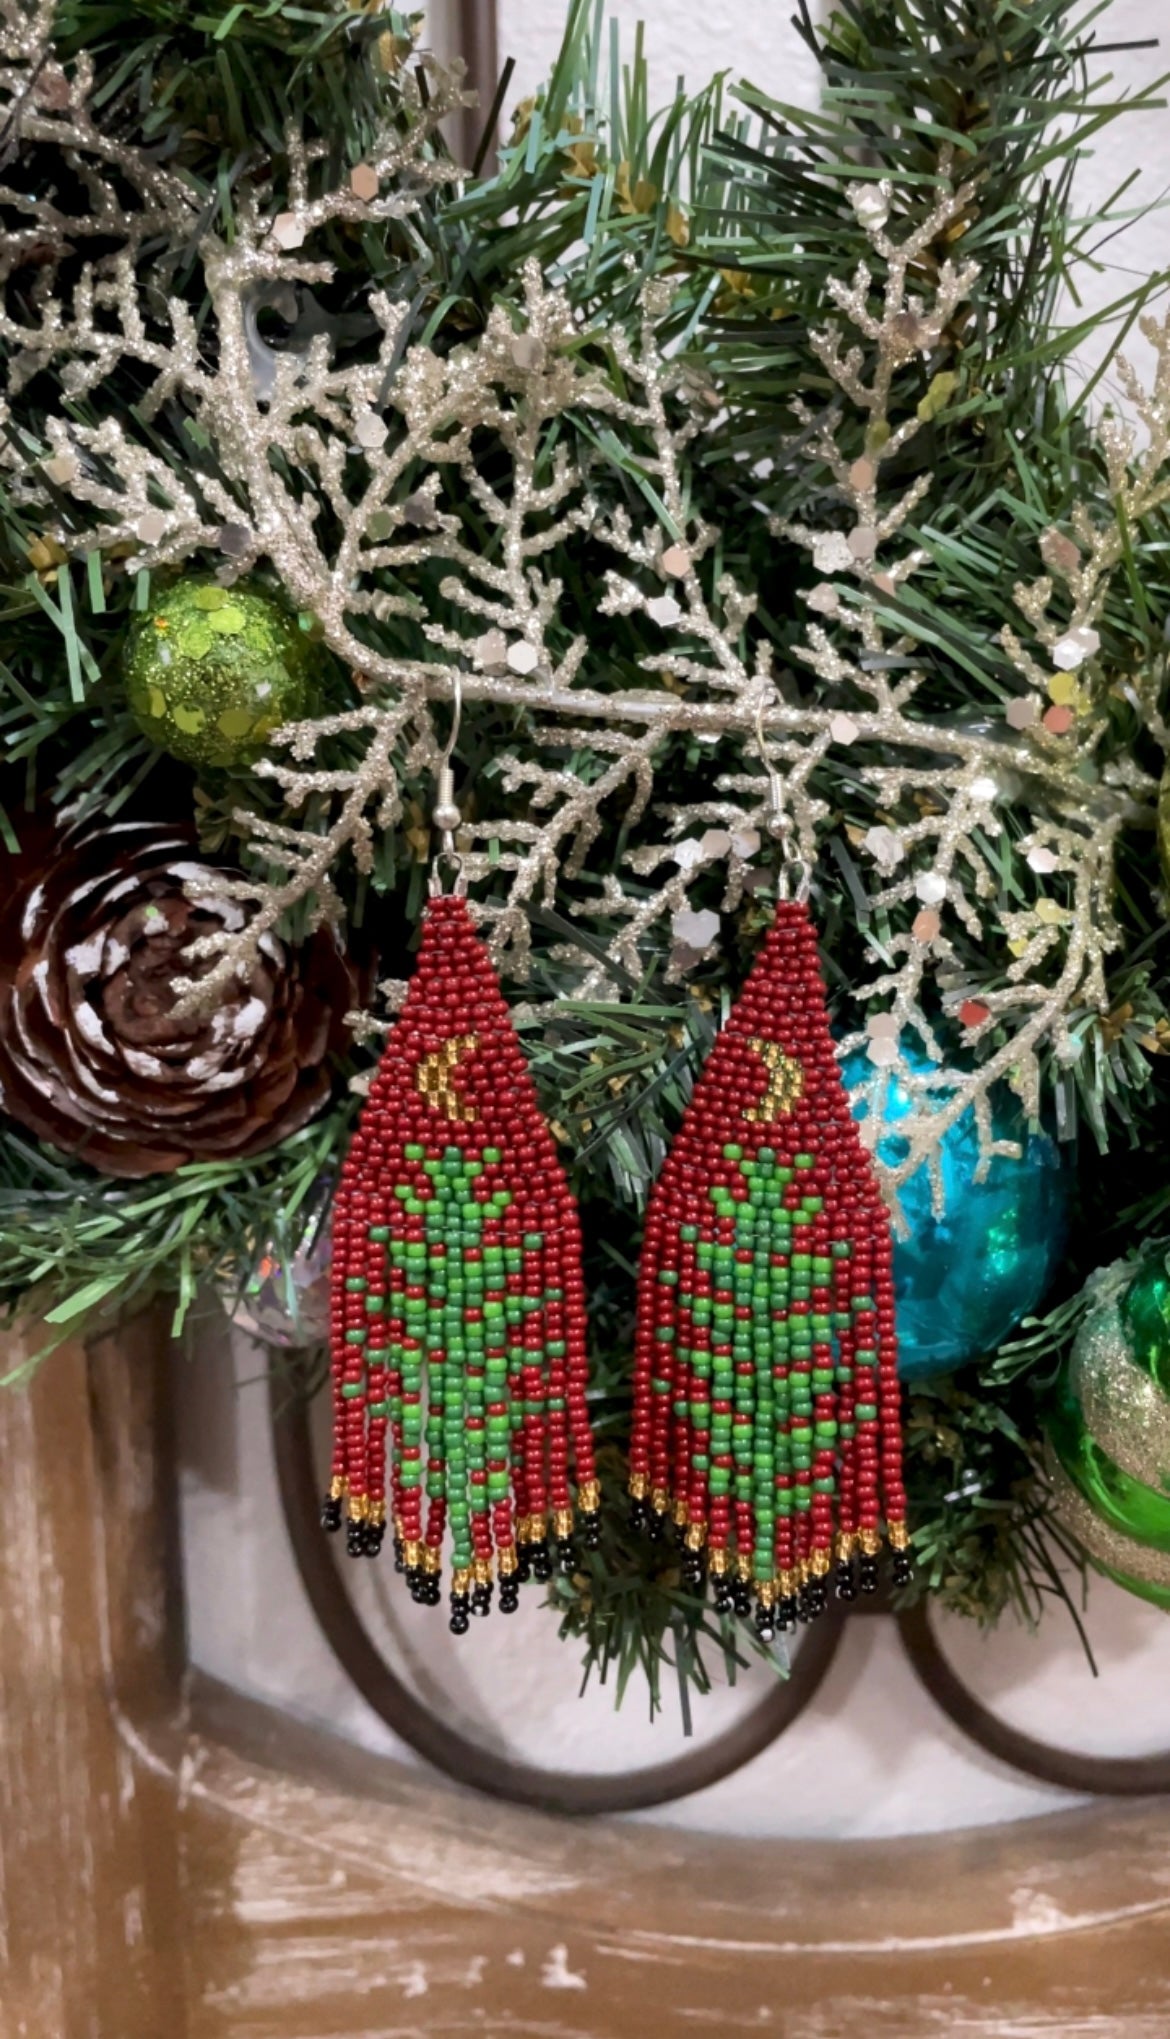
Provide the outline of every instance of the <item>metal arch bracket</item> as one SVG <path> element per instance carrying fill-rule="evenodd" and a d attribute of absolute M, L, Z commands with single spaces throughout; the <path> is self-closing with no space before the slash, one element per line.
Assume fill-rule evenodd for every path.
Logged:
<path fill-rule="evenodd" d="M 376 1647 L 350 1595 L 329 1539 L 322 1533 L 307 1398 L 289 1396 L 287 1380 L 273 1367 L 269 1376 L 272 1431 L 278 1481 L 284 1517 L 300 1577 L 320 1629 L 353 1685 L 384 1722 L 419 1755 L 454 1781 L 513 1803 L 566 1814 L 613 1814 L 645 1809 L 691 1795 L 734 1773 L 774 1743 L 813 1700 L 837 1652 L 844 1624 L 834 1609 L 807 1630 L 787 1679 L 777 1678 L 759 1704 L 723 1734 L 670 1761 L 629 1772 L 600 1775 L 565 1773 L 504 1758 L 442 1720 L 398 1675 Z"/>
<path fill-rule="evenodd" d="M 929 1601 L 925 1599 L 897 1616 L 900 1640 L 916 1677 L 943 1713 L 977 1746 L 1012 1768 L 1037 1780 L 1074 1792 L 1117 1797 L 1149 1796 L 1170 1792 L 1170 1750 L 1140 1757 L 1109 1757 L 1083 1753 L 1042 1742 L 999 1718 L 969 1691 L 945 1657 L 933 1630 Z"/>

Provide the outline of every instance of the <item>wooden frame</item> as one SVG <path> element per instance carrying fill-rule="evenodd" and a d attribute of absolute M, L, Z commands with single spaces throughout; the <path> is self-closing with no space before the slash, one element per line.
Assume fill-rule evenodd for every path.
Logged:
<path fill-rule="evenodd" d="M 468 169 L 472 165 L 482 140 L 485 121 L 491 109 L 499 73 L 498 17 L 497 0 L 457 0 L 454 13 L 458 45 L 467 67 L 468 83 L 478 94 L 478 105 L 468 110 L 459 123 L 457 134 L 452 138 L 458 158 Z M 488 154 L 492 145 L 494 138 L 489 138 Z"/>
<path fill-rule="evenodd" d="M 0 1394 L 0 1455 L 6 1499 L 0 1573 L 0 2039 L 403 2039 L 505 2031 L 515 2039 L 616 2039 L 771 2030 L 791 2039 L 994 2039 L 1009 2032 L 1158 2039 L 1170 2028 L 1170 1896 L 1163 1803 L 1099 1804 L 1052 1818 L 898 1844 L 782 1844 L 597 1820 L 587 1825 L 495 1803 L 330 1739 L 191 1671 L 186 1656 L 168 1404 L 170 1352 L 162 1319 L 146 1316 L 91 1350 L 69 1344 L 38 1372 L 29 1391 Z M 486 107 L 496 75 L 494 0 L 464 0 L 462 39 Z M 1132 1765 L 1122 1789 L 1144 1788 L 1154 1773 Z"/>
<path fill-rule="evenodd" d="M 0 1396 L 0 1460 L 6 1475 L 5 1537 L 0 1548 L 0 1944 L 6 1951 L 0 2039 L 401 2039 L 504 2030 L 520 2039 L 598 2039 L 774 2029 L 789 2039 L 928 2039 L 1108 2032 L 1115 2039 L 1159 2039 L 1170 2026 L 1170 1899 L 1163 1802 L 1109 1803 L 1022 1824 L 892 1844 L 747 1841 L 603 1820 L 582 1824 L 503 1806 L 308 1730 L 185 1669 L 167 1399 L 171 1353 L 160 1320 L 145 1317 L 94 1349 L 63 1347 L 23 1391 Z"/>

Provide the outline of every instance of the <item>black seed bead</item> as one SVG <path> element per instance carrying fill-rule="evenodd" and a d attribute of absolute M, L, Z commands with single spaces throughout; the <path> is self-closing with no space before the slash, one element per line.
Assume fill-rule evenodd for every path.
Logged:
<path fill-rule="evenodd" d="M 651 1541 L 656 1542 L 661 1541 L 665 1533 L 667 1517 L 651 1509 L 647 1526 L 647 1533 Z"/>
<path fill-rule="evenodd" d="M 747 1581 L 738 1578 L 734 1581 L 732 1589 L 734 1609 L 737 1616 L 747 1619 L 750 1615 L 752 1607 L 752 1599 L 750 1586 Z"/>
<path fill-rule="evenodd" d="M 872 1595 L 878 1591 L 880 1581 L 878 1561 L 874 1556 L 862 1555 L 859 1565 L 859 1582 L 860 1590 L 863 1595 Z"/>
<path fill-rule="evenodd" d="M 538 1583 L 548 1583 L 553 1575 L 553 1562 L 546 1539 L 540 1539 L 531 1546 L 532 1575 Z"/>
<path fill-rule="evenodd" d="M 728 1614 L 732 1611 L 734 1604 L 732 1585 L 726 1574 L 717 1574 L 714 1583 L 714 1601 L 715 1611 L 722 1615 Z"/>
<path fill-rule="evenodd" d="M 701 1592 L 705 1575 L 705 1566 L 703 1566 L 703 1554 L 697 1550 L 685 1550 L 679 1571 L 683 1585 L 691 1592 Z"/>
<path fill-rule="evenodd" d="M 471 1598 L 471 1611 L 473 1616 L 482 1618 L 490 1614 L 492 1602 L 492 1589 L 490 1585 L 484 1584 L 477 1584 L 473 1590 Z"/>
<path fill-rule="evenodd" d="M 384 1524 L 367 1524 L 364 1542 L 364 1553 L 368 1558 L 375 1559 L 380 1555 L 384 1540 L 385 1528 Z"/>
<path fill-rule="evenodd" d="M 835 1588 L 837 1600 L 846 1603 L 855 1601 L 857 1596 L 857 1584 L 852 1561 L 842 1560 L 838 1565 L 835 1576 Z"/>
<path fill-rule="evenodd" d="M 470 1625 L 470 1602 L 468 1594 L 452 1592 L 450 1596 L 450 1617 L 449 1626 L 452 1633 L 458 1635 L 467 1633 Z"/>
<path fill-rule="evenodd" d="M 502 1579 L 500 1583 L 499 1602 L 500 1611 L 504 1614 L 511 1614 L 517 1612 L 519 1605 L 519 1591 L 517 1578 L 513 1575 Z"/>
<path fill-rule="evenodd" d="M 321 1526 L 327 1533 L 334 1534 L 340 1531 L 343 1517 L 343 1507 L 341 1499 L 332 1495 L 328 1495 L 323 1499 L 320 1515 Z"/>
<path fill-rule="evenodd" d="M 803 1585 L 800 1602 L 800 1619 L 807 1623 L 816 1620 L 824 1613 L 827 1603 L 827 1594 L 823 1582 L 818 1579 L 810 1579 Z"/>
<path fill-rule="evenodd" d="M 598 1550 L 601 1545 L 602 1529 L 600 1511 L 595 1511 L 579 1516 L 583 1542 L 586 1550 L 591 1551 Z M 631 1515 L 631 1527 L 636 1526 Z M 646 1506 L 642 1503 L 637 1505 Z"/>
<path fill-rule="evenodd" d="M 438 1574 L 427 1574 L 424 1583 L 424 1590 L 420 1597 L 421 1604 L 438 1607 L 441 1603 L 442 1595 L 441 1581 Z"/>
<path fill-rule="evenodd" d="M 772 1642 L 776 1634 L 773 1609 L 765 1607 L 763 1603 L 757 1603 L 755 1614 L 755 1627 L 757 1635 L 761 1642 L 768 1643 Z"/>
<path fill-rule="evenodd" d="M 575 1543 L 571 1537 L 557 1538 L 556 1547 L 556 1570 L 565 1575 L 571 1575 L 577 1568 L 577 1555 Z"/>
<path fill-rule="evenodd" d="M 631 1531 L 640 1534 L 646 1533 L 650 1525 L 650 1512 L 647 1502 L 640 1498 L 635 1498 L 630 1501 L 628 1518 Z"/>
<path fill-rule="evenodd" d="M 785 1595 L 777 1602 L 777 1625 L 781 1633 L 787 1633 L 795 1631 L 798 1625 L 799 1609 L 796 1597 L 792 1595 Z"/>
<path fill-rule="evenodd" d="M 359 1558 L 365 1555 L 365 1523 L 351 1518 L 346 1524 L 346 1541 L 347 1555 L 352 1558 Z"/>
<path fill-rule="evenodd" d="M 531 1545 L 523 1543 L 518 1546 L 517 1555 L 517 1568 L 516 1577 L 519 1583 L 528 1583 L 532 1577 Z"/>
<path fill-rule="evenodd" d="M 394 1564 L 396 1573 L 400 1575 L 406 1571 L 403 1539 L 395 1533 L 393 1544 L 394 1554 Z"/>
<path fill-rule="evenodd" d="M 900 1589 L 911 1586 L 914 1576 L 914 1567 L 911 1553 L 907 1550 L 899 1550 L 893 1554 L 893 1581 L 895 1588 Z"/>

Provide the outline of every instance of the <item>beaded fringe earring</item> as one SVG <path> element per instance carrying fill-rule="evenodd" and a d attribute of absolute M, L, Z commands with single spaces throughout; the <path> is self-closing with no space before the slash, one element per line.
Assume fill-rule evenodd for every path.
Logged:
<path fill-rule="evenodd" d="M 898 1585 L 910 1579 L 889 1219 L 838 1071 L 807 895 L 807 871 L 790 851 L 765 948 L 712 1052 L 651 1199 L 640 1266 L 630 1487 L 634 1523 L 654 1531 L 670 1516 L 683 1546 L 684 1579 L 697 1591 L 710 1573 L 718 1612 L 754 1615 L 762 1640 L 824 1611 L 831 1572 L 842 1600 L 877 1589 L 883 1520 Z M 777 834 L 783 834 L 780 781 L 770 771 Z"/>
<path fill-rule="evenodd" d="M 590 1548 L 599 1540 L 599 1498 L 586 1400 L 586 1327 L 579 1218 L 490 960 L 469 919 L 452 833 L 459 817 L 445 760 L 434 817 L 444 836 L 442 858 L 456 867 L 456 890 L 444 897 L 436 868 L 416 973 L 388 1043 L 341 1174 L 334 1215 L 332 1291 L 333 1462 L 322 1523 L 333 1532 L 346 1520 L 350 1555 L 377 1556 L 390 1516 L 397 1565 L 418 1602 L 438 1605 L 444 1538 L 452 1544 L 451 1629 L 466 1632 L 469 1614 L 487 1614 L 497 1576 L 503 1612 L 516 1610 L 519 1582 L 552 1577 L 551 1526 L 559 1564 L 572 1569 L 575 1514 Z"/>

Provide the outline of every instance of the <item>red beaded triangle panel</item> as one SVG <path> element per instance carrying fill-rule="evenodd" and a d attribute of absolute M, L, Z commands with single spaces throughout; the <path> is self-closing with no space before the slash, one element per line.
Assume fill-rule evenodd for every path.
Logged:
<path fill-rule="evenodd" d="M 334 1220 L 332 1315 L 334 1454 L 325 1525 L 336 1529 L 345 1514 L 352 1555 L 376 1555 L 390 1519 L 397 1557 L 417 1600 L 437 1604 L 443 1548 L 449 1539 L 452 1561 L 452 1626 L 462 1632 L 469 1612 L 487 1612 L 496 1575 L 502 1608 L 514 1608 L 518 1579 L 551 1576 L 550 1529 L 569 1563 L 575 1503 L 593 1540 L 599 1501 L 586 1400 L 586 1326 L 579 1218 L 497 980 L 462 899 L 440 896 L 428 904 L 417 970 L 373 1083 L 341 1175 Z"/>
<path fill-rule="evenodd" d="M 719 1608 L 748 1613 L 754 1594 L 761 1633 L 821 1610 L 833 1564 L 843 1598 L 855 1591 L 855 1556 L 863 1589 L 873 1588 L 883 1520 L 900 1577 L 908 1564 L 889 1222 L 872 1167 L 852 1118 L 830 1036 L 814 928 L 803 904 L 782 901 L 755 967 L 710 1057 L 650 1202 L 639 1282 L 631 1484 L 636 1519 L 651 1525 L 670 1513 L 683 1543 L 686 1574 L 696 1587 L 709 1567 Z"/>

